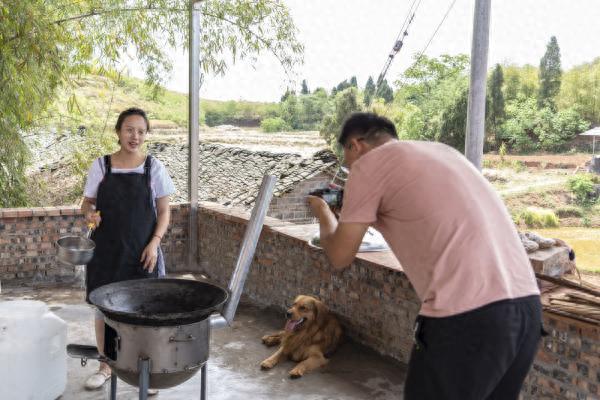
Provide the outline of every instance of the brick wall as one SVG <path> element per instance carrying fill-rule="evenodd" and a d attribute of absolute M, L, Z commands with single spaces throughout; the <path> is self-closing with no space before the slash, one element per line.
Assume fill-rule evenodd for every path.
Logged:
<path fill-rule="evenodd" d="M 298 225 L 268 217 L 267 218 L 244 291 L 244 297 L 254 303 L 283 310 L 297 294 L 314 294 L 323 299 L 340 318 L 348 336 L 402 362 L 407 362 L 411 346 L 412 324 L 419 307 L 419 302 L 409 282 L 395 259 L 387 253 L 369 253 L 360 255 L 350 268 L 342 272 L 333 272 L 323 252 L 308 245 L 307 241 L 315 232 L 316 226 Z M 541 399 L 600 399 L 600 326 L 559 316 L 546 312 L 544 316 L 546 328 L 551 334 L 543 340 L 532 369 L 527 378 L 521 396 L 522 400 Z M 58 265 L 53 244 L 58 237 L 70 233 L 81 233 L 83 225 L 82 217 L 74 206 L 60 208 L 0 209 L 0 280 L 4 283 L 30 283 L 34 281 L 66 281 L 73 276 L 73 267 Z M 210 203 L 203 203 L 200 209 L 198 224 L 200 232 L 199 243 L 200 269 L 212 279 L 223 285 L 227 285 L 235 263 L 249 214 L 242 210 L 228 208 Z M 172 223 L 162 242 L 170 271 L 185 271 L 189 206 L 175 203 L 172 207 Z"/>
<path fill-rule="evenodd" d="M 550 333 L 542 342 L 533 367 L 528 376 L 521 395 L 524 400 L 537 399 L 562 399 L 595 400 L 600 399 L 600 327 L 592 324 L 559 316 L 549 313 L 545 313 L 544 318 L 546 330 Z"/>
<path fill-rule="evenodd" d="M 419 308 L 419 302 L 410 284 L 398 265 L 381 253 L 362 254 L 345 272 L 333 272 L 323 252 L 308 246 L 307 239 L 311 237 L 315 229 L 267 218 L 244 291 L 245 298 L 256 304 L 275 307 L 283 311 L 296 294 L 316 294 L 326 302 L 331 309 L 339 315 L 348 336 L 402 362 L 407 362 L 412 344 L 412 325 Z M 600 327 L 545 312 L 544 317 L 546 328 L 551 334 L 542 341 L 533 367 L 526 380 L 521 395 L 522 400 L 543 399 L 576 399 L 599 400 L 600 372 Z M 223 285 L 228 283 L 240 246 L 248 216 L 245 212 L 207 203 L 201 208 L 199 250 L 202 269 L 209 277 Z"/>
<path fill-rule="evenodd" d="M 315 189 L 326 187 L 331 180 L 332 176 L 326 173 L 322 173 L 314 177 L 298 183 L 291 192 L 286 193 L 279 197 L 274 197 L 269 208 L 268 215 L 275 218 L 300 224 L 312 223 L 314 219 L 311 212 L 306 203 L 306 197 L 309 192 Z"/>
<path fill-rule="evenodd" d="M 419 308 L 419 302 L 404 273 L 400 271 L 396 260 L 386 255 L 385 266 L 368 259 L 382 255 L 371 254 L 356 260 L 349 269 L 342 272 L 333 272 L 322 250 L 309 248 L 306 240 L 314 234 L 315 227 L 306 227 L 267 218 L 266 225 L 256 250 L 256 254 L 243 293 L 253 302 L 261 305 L 272 306 L 284 310 L 298 294 L 313 294 L 319 296 L 341 319 L 350 337 L 400 361 L 407 362 L 410 353 L 412 325 Z M 245 230 L 248 214 L 206 202 L 201 209 L 199 251 L 202 269 L 211 279 L 223 285 L 228 284 Z"/>
<path fill-rule="evenodd" d="M 59 207 L 26 208 L 16 209 L 0 209 L 0 279 L 3 285 L 10 284 L 31 284 L 53 282 L 71 282 L 74 278 L 74 267 L 59 262 L 56 258 L 55 242 L 59 237 L 69 235 L 83 235 L 86 230 L 82 216 L 78 207 Z M 163 245 L 169 270 L 185 269 L 185 260 L 187 241 L 187 220 L 189 213 L 189 206 L 185 204 L 174 204 L 171 208 L 172 214 L 170 227 L 163 241 Z"/>

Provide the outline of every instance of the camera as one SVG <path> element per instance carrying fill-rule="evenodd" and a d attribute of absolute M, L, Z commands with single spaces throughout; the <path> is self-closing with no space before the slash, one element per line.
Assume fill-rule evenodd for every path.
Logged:
<path fill-rule="evenodd" d="M 309 196 L 310 195 L 322 198 L 328 205 L 332 209 L 338 209 L 338 210 L 342 208 L 344 189 L 337 187 L 329 187 L 327 188 L 317 189 L 309 192 Z"/>

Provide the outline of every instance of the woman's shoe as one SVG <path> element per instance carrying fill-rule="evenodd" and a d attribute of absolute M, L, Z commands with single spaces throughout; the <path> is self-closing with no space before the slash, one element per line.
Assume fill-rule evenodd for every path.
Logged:
<path fill-rule="evenodd" d="M 85 385 L 85 389 L 90 390 L 95 390 L 101 388 L 105 383 L 111 376 L 111 373 L 102 370 L 98 370 L 86 380 Z"/>

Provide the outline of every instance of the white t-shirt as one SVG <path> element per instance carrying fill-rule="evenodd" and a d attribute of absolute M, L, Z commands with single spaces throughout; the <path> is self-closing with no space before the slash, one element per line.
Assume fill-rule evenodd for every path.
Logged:
<path fill-rule="evenodd" d="M 150 173 L 151 175 L 151 186 L 153 198 L 161 198 L 172 194 L 176 191 L 174 185 L 164 165 L 156 158 L 152 156 Z M 96 198 L 99 185 L 103 178 L 106 170 L 104 163 L 104 157 L 100 157 L 93 162 L 88 174 L 84 190 L 84 196 L 90 198 Z M 128 169 L 116 168 L 111 169 L 111 173 L 144 173 L 144 162 L 137 167 Z"/>

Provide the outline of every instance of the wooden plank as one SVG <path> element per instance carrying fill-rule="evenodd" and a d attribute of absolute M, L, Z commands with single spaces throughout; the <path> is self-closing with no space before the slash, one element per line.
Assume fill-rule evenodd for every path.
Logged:
<path fill-rule="evenodd" d="M 536 272 L 535 276 L 539 279 L 550 282 L 555 284 L 573 289 L 579 290 L 597 297 L 600 297 L 600 291 L 595 288 L 589 287 L 590 285 L 583 286 L 566 279 L 552 277 Z"/>
<path fill-rule="evenodd" d="M 565 317 L 585 322 L 590 323 L 597 326 L 600 325 L 600 321 L 582 316 L 580 315 L 554 309 L 549 306 L 545 306 L 543 307 L 544 311 Z"/>

